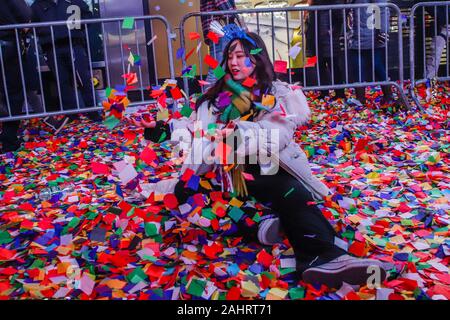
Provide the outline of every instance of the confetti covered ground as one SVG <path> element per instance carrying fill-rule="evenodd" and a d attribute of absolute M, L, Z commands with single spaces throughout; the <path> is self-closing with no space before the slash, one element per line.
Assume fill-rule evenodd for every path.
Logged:
<path fill-rule="evenodd" d="M 293 253 L 286 239 L 282 243 L 269 247 L 234 236 L 223 236 L 213 230 L 227 229 L 243 215 L 244 204 L 216 193 L 195 197 L 187 204 L 180 204 L 170 195 L 160 199 L 138 197 L 139 184 L 154 182 L 178 175 L 179 163 L 170 157 L 170 145 L 153 143 L 143 158 L 142 130 L 124 121 L 111 131 L 102 124 L 94 124 L 85 120 L 73 122 L 56 137 L 38 120 L 28 121 L 25 133 L 29 141 L 16 157 L 12 153 L 0 156 L 0 299 L 9 299 L 294 299 L 450 299 L 450 275 L 449 202 L 450 198 L 448 108 L 449 88 L 440 86 L 437 94 L 426 106 L 428 113 L 402 112 L 391 115 L 376 109 L 379 92 L 371 91 L 373 100 L 368 107 L 360 108 L 337 102 L 318 100 L 313 94 L 309 96 L 314 115 L 310 125 L 298 129 L 296 138 L 308 155 L 314 172 L 337 193 L 319 204 L 320 208 L 349 245 L 349 251 L 356 256 L 377 258 L 393 264 L 387 280 L 378 288 L 343 286 L 339 291 L 307 285 L 297 279 L 292 263 Z M 68 181 L 76 184 L 76 192 L 59 200 L 58 195 L 46 202 L 35 198 L 39 189 Z M 132 164 L 136 177 L 125 185 L 113 165 L 125 159 Z M 201 186 L 208 188 L 208 181 L 202 179 Z M 257 214 L 248 218 L 257 221 Z"/>

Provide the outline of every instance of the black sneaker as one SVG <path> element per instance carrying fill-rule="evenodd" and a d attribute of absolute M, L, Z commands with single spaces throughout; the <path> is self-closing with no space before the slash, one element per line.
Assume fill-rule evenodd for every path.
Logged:
<path fill-rule="evenodd" d="M 327 263 L 306 269 L 302 274 L 302 278 L 304 282 L 312 284 L 323 284 L 330 288 L 340 288 L 344 282 L 351 285 L 362 285 L 366 284 L 370 277 L 377 271 L 378 273 L 380 284 L 385 280 L 387 275 L 384 264 L 380 261 L 371 259 L 356 258 L 345 254 Z"/>
<path fill-rule="evenodd" d="M 43 122 L 45 123 L 54 130 L 54 134 L 58 134 L 64 127 L 68 122 L 69 120 L 69 118 L 65 116 L 64 118 L 60 119 L 58 119 L 54 117 L 48 117 L 44 118 Z"/>

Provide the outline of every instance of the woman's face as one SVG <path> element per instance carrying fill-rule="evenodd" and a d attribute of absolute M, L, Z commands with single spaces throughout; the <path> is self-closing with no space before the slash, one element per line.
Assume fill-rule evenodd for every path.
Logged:
<path fill-rule="evenodd" d="M 255 68 L 255 64 L 250 60 L 251 62 L 248 67 L 246 64 L 247 57 L 244 50 L 241 45 L 240 41 L 236 40 L 230 45 L 230 50 L 229 50 L 227 62 L 228 66 L 228 70 L 230 71 L 234 81 L 240 81 L 244 80 L 252 74 Z"/>

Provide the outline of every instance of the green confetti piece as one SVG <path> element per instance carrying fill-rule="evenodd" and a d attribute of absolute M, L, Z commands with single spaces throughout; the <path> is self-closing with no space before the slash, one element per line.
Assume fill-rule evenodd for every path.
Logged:
<path fill-rule="evenodd" d="M 216 129 L 217 129 L 217 124 L 215 123 L 211 123 L 209 124 L 208 125 L 207 132 L 212 135 L 214 134 Z"/>
<path fill-rule="evenodd" d="M 164 295 L 164 291 L 160 288 L 156 288 L 158 289 L 154 289 L 153 292 L 155 294 L 159 296 L 159 297 L 163 297 Z"/>
<path fill-rule="evenodd" d="M 55 187 L 59 184 L 55 181 L 49 181 L 48 184 L 49 187 Z"/>
<path fill-rule="evenodd" d="M 16 280 L 20 275 L 21 274 L 17 273 L 15 274 L 11 277 L 10 284 L 14 284 Z"/>
<path fill-rule="evenodd" d="M 418 263 L 417 265 L 416 263 L 416 268 L 419 270 L 431 268 L 432 266 L 426 263 Z"/>
<path fill-rule="evenodd" d="M 0 245 L 6 244 L 12 242 L 13 240 L 13 239 L 7 231 L 4 231 L 0 232 Z"/>
<path fill-rule="evenodd" d="M 290 298 L 294 300 L 299 299 L 303 299 L 305 296 L 305 289 L 301 287 L 296 287 L 298 288 L 293 288 L 289 290 L 289 294 Z"/>
<path fill-rule="evenodd" d="M 158 260 L 159 259 L 153 256 L 145 255 L 144 255 L 141 257 L 145 260 L 146 260 L 154 262 Z"/>
<path fill-rule="evenodd" d="M 293 186 L 284 196 L 284 198 L 286 198 L 292 193 L 296 190 L 295 189 Z"/>
<path fill-rule="evenodd" d="M 68 227 L 70 228 L 74 228 L 79 224 L 80 220 L 79 218 L 75 217 L 73 217 L 71 221 L 68 223 Z"/>
<path fill-rule="evenodd" d="M 283 268 L 285 269 L 280 269 L 280 275 L 284 275 L 283 276 L 290 273 L 296 272 L 296 269 L 294 268 Z"/>
<path fill-rule="evenodd" d="M 308 155 L 309 156 L 314 156 L 316 152 L 315 153 L 315 148 L 310 146 L 307 146 L 304 148 Z"/>
<path fill-rule="evenodd" d="M 230 120 L 234 120 L 240 117 L 241 115 L 239 110 L 234 106 L 232 106 L 232 107 L 229 114 L 229 118 Z"/>
<path fill-rule="evenodd" d="M 203 230 L 207 232 L 208 234 L 212 234 L 216 232 L 210 227 L 207 228 L 203 228 Z"/>
<path fill-rule="evenodd" d="M 109 116 L 103 123 L 109 130 L 111 130 L 120 123 L 120 120 L 113 116 Z"/>
<path fill-rule="evenodd" d="M 387 243 L 388 242 L 384 239 L 376 238 L 372 238 L 372 239 L 378 246 L 385 247 Z"/>
<path fill-rule="evenodd" d="M 188 288 L 187 289 L 187 293 L 194 296 L 201 297 L 204 291 L 206 284 L 207 283 L 203 281 L 198 279 L 192 279 L 192 280 Z"/>
<path fill-rule="evenodd" d="M 182 115 L 188 118 L 189 118 L 193 111 L 188 105 L 184 105 L 180 112 L 181 114 Z"/>
<path fill-rule="evenodd" d="M 360 197 L 359 196 L 361 193 L 361 191 L 359 190 L 354 190 L 351 195 L 352 198 Z"/>
<path fill-rule="evenodd" d="M 213 70 L 214 74 L 217 79 L 218 80 L 219 80 L 223 77 L 224 77 L 226 73 L 225 72 L 221 66 L 220 65 Z"/>
<path fill-rule="evenodd" d="M 26 185 L 24 189 L 27 190 L 34 189 L 36 188 L 36 184 L 35 183 L 31 183 L 33 184 Z M 71 170 L 73 170 L 72 168 Z M 70 170 L 70 167 L 69 168 Z"/>
<path fill-rule="evenodd" d="M 443 194 L 438 190 L 437 189 L 433 189 L 432 191 L 431 189 L 431 197 L 435 198 L 439 198 L 443 196 Z"/>
<path fill-rule="evenodd" d="M 218 126 L 217 123 L 211 123 L 209 124 L 208 125 L 208 130 L 215 130 L 217 127 Z"/>
<path fill-rule="evenodd" d="M 232 289 L 230 288 L 235 287 L 238 285 L 237 281 L 231 280 L 233 281 L 228 281 L 226 285 L 228 289 Z"/>
<path fill-rule="evenodd" d="M 255 214 L 253 218 L 252 219 L 254 222 L 259 223 L 261 220 L 261 218 L 259 214 Z"/>
<path fill-rule="evenodd" d="M 134 284 L 136 284 L 145 280 L 146 278 L 147 280 L 147 276 L 144 271 L 140 268 L 136 268 L 129 274 L 126 277 L 128 281 Z"/>
<path fill-rule="evenodd" d="M 238 222 L 244 214 L 244 213 L 240 208 L 236 207 L 232 207 L 232 208 L 228 214 L 231 218 L 233 220 L 236 222 Z"/>
<path fill-rule="evenodd" d="M 365 208 L 361 211 L 364 213 L 368 215 L 373 215 L 374 213 L 374 211 L 373 210 L 368 208 Z"/>
<path fill-rule="evenodd" d="M 354 215 L 352 214 L 357 214 L 358 212 L 357 208 L 352 205 L 348 210 L 348 213 Z"/>
<path fill-rule="evenodd" d="M 123 22 L 122 25 L 122 29 L 132 29 L 134 28 L 134 24 L 135 20 L 133 17 L 126 17 Z"/>
<path fill-rule="evenodd" d="M 190 71 L 183 74 L 182 77 L 190 78 L 194 79 L 197 73 L 197 67 L 194 63 L 194 65 L 192 65 L 192 67 Z"/>
<path fill-rule="evenodd" d="M 158 233 L 156 225 L 153 223 L 146 223 L 145 226 L 145 232 L 146 236 L 150 237 L 158 235 Z"/>
<path fill-rule="evenodd" d="M 95 272 L 96 270 L 94 265 L 89 265 L 88 269 L 90 274 L 94 275 L 96 274 Z"/>
<path fill-rule="evenodd" d="M 345 239 L 353 240 L 355 235 L 354 231 L 348 230 L 346 230 L 343 234 L 342 232 L 342 237 L 347 238 Z"/>
<path fill-rule="evenodd" d="M 90 213 L 89 211 L 86 215 L 86 219 L 90 220 L 94 220 L 96 217 L 97 219 L 98 213 L 90 211 Z"/>
<path fill-rule="evenodd" d="M 160 137 L 158 141 L 158 143 L 160 143 L 164 141 L 165 141 L 165 140 L 167 136 L 166 132 L 163 132 Z"/>
<path fill-rule="evenodd" d="M 212 209 L 208 208 L 206 209 L 202 209 L 202 216 L 210 220 L 212 220 L 216 218 L 216 216 L 212 211 Z"/>
<path fill-rule="evenodd" d="M 134 206 L 132 209 L 131 208 L 127 214 L 127 217 L 129 217 L 133 215 L 135 210 Z"/>
<path fill-rule="evenodd" d="M 38 260 L 34 260 L 33 264 L 29 267 L 29 269 L 33 269 L 35 268 L 39 269 L 44 267 L 45 266 L 45 262 L 42 260 L 36 259 Z"/>
<path fill-rule="evenodd" d="M 226 81 L 226 83 L 229 88 L 234 94 L 238 96 L 241 95 L 242 92 L 247 91 L 242 85 L 237 82 L 236 82 L 231 79 L 230 79 Z"/>
<path fill-rule="evenodd" d="M 262 48 L 258 48 L 256 49 L 252 49 L 250 52 L 251 55 L 255 55 L 260 53 L 262 50 Z"/>
<path fill-rule="evenodd" d="M 402 225 L 405 226 L 414 226 L 414 224 L 412 220 L 408 219 L 402 219 L 401 222 Z"/>
<path fill-rule="evenodd" d="M 335 209 L 331 208 L 328 208 L 328 210 L 332 213 L 335 218 L 339 217 L 339 211 L 338 213 Z"/>

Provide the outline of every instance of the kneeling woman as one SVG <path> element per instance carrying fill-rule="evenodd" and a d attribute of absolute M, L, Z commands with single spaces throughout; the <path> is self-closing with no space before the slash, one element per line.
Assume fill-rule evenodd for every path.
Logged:
<path fill-rule="evenodd" d="M 354 258 L 336 244 L 337 235 L 332 226 L 313 202 L 330 194 L 330 190 L 312 174 L 306 155 L 293 139 L 296 128 L 310 119 L 310 113 L 306 99 L 301 90 L 292 90 L 288 84 L 275 80 L 275 73 L 264 43 L 260 37 L 253 33 L 237 32 L 226 47 L 222 64 L 227 74 L 218 81 L 197 101 L 196 112 L 191 115 L 194 125 L 201 129 L 196 132 L 194 140 L 191 150 L 181 172 L 191 169 L 197 176 L 212 171 L 219 172 L 224 191 L 232 191 L 243 196 L 250 195 L 265 204 L 269 203 L 272 210 L 277 212 L 283 229 L 295 253 L 298 271 L 305 282 L 325 284 L 330 287 L 338 288 L 344 282 L 357 285 L 364 284 L 370 275 L 369 268 L 378 267 L 383 280 L 387 276 L 382 263 L 375 260 Z M 247 163 L 231 165 L 224 161 L 212 163 L 205 161 L 196 164 L 193 155 L 201 145 L 202 159 L 209 159 L 224 137 L 231 135 L 260 137 L 260 130 L 277 131 L 279 141 L 256 141 L 257 148 L 242 140 L 234 150 L 234 154 L 247 160 L 256 154 L 265 152 L 281 166 L 277 171 L 273 161 L 267 166 L 262 164 L 259 156 L 256 164 Z M 184 199 L 184 182 L 179 181 L 172 190 L 179 198 Z M 254 179 L 244 180 L 243 172 L 252 175 Z M 187 122 L 176 125 L 176 127 L 185 126 Z M 244 87 L 252 86 L 251 92 Z"/>

